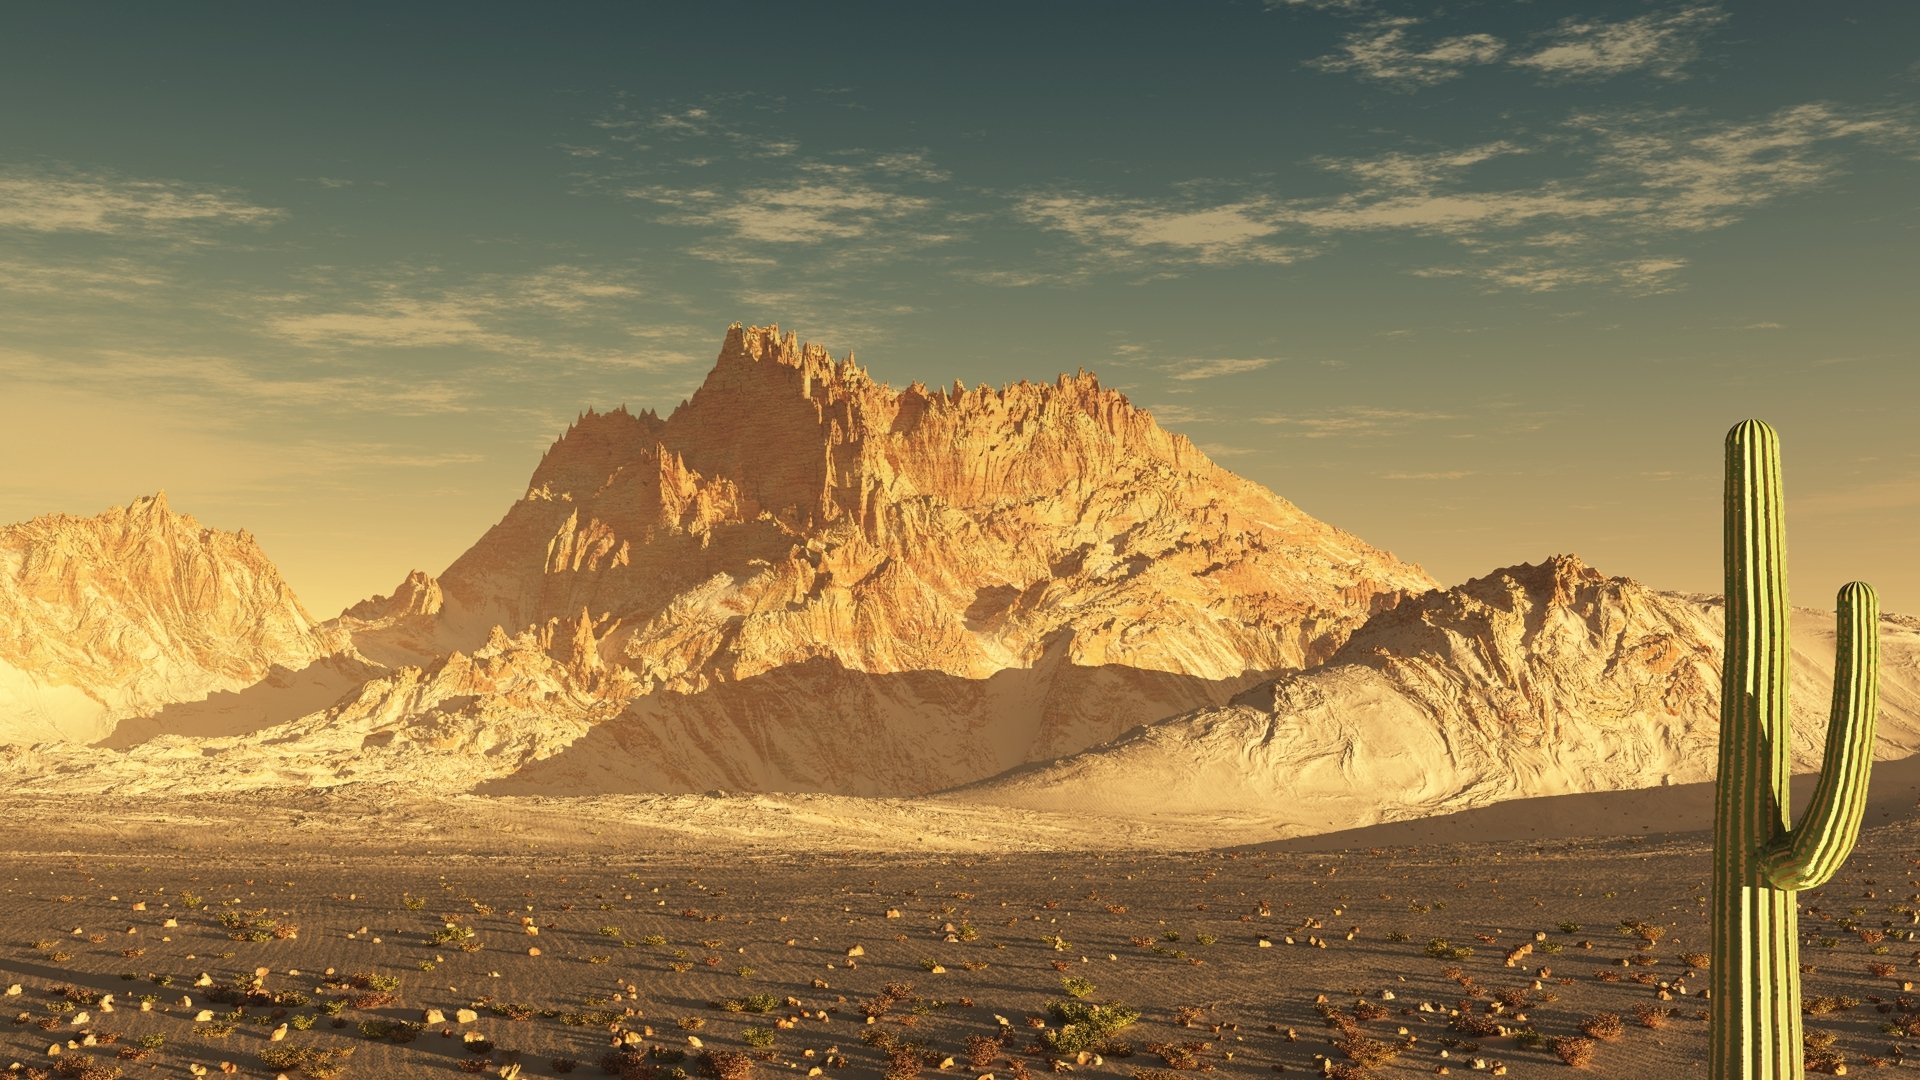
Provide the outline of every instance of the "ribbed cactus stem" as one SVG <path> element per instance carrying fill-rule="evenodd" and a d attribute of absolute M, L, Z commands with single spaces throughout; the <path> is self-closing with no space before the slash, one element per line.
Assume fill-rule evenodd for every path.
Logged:
<path fill-rule="evenodd" d="M 1862 818 L 1872 753 L 1877 695 L 1877 601 L 1869 585 L 1853 581 L 1839 591 L 1835 686 L 1823 767 L 1813 799 L 1798 827 L 1790 826 L 1791 729 L 1788 702 L 1789 648 L 1784 534 L 1777 436 L 1764 422 L 1748 420 L 1731 429 L 1727 438 L 1725 513 L 1726 626 L 1715 825 L 1710 1080 L 1799 1080 L 1804 1077 L 1795 890 L 1825 883 L 1851 853 Z"/>

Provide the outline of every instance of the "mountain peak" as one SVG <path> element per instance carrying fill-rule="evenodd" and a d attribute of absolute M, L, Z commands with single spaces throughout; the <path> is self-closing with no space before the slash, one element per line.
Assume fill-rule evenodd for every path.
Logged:
<path fill-rule="evenodd" d="M 115 722 L 165 704 L 200 699 L 215 690 L 239 690 L 280 667 L 298 670 L 338 651 L 344 640 L 318 628 L 250 534 L 209 529 L 169 507 L 163 491 L 87 518 L 55 513 L 0 528 L 0 564 L 16 572 L 0 576 L 0 676 L 11 670 L 32 672 L 30 681 L 0 679 L 0 742 L 60 738 L 90 741 L 108 734 Z"/>

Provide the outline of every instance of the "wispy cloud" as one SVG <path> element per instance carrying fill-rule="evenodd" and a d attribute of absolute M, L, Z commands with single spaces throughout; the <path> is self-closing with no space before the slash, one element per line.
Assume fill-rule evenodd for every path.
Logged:
<path fill-rule="evenodd" d="M 306 414 L 321 412 L 410 416 L 467 412 L 479 406 L 479 389 L 470 377 L 434 376 L 419 372 L 305 370 L 289 371 L 284 363 L 270 365 L 208 353 L 95 349 L 66 358 L 22 349 L 0 348 L 0 375 L 9 381 L 75 390 L 123 400 L 166 405 L 190 415 L 236 421 L 257 416 L 264 410 Z"/>
<path fill-rule="evenodd" d="M 1264 0 L 1265 7 L 1270 10 L 1287 10 L 1291 9 L 1322 10 L 1341 12 L 1357 12 L 1371 9 L 1374 5 L 1373 0 Z"/>
<path fill-rule="evenodd" d="M 637 281 L 626 273 L 561 264 L 517 274 L 488 274 L 456 279 L 437 269 L 392 270 L 379 277 L 351 276 L 317 291 L 298 292 L 263 300 L 270 310 L 257 321 L 271 336 L 314 349 L 417 348 L 466 347 L 530 360 L 561 359 L 626 367 L 672 366 L 688 359 L 682 352 L 660 349 L 629 329 L 632 306 L 648 297 Z M 632 348 L 619 347 L 619 341 L 637 337 Z"/>
<path fill-rule="evenodd" d="M 1260 370 L 1276 362 L 1274 358 L 1225 358 L 1187 361 L 1185 366 L 1177 366 L 1171 370 L 1169 377 L 1176 380 L 1185 381 L 1208 379 Z"/>
<path fill-rule="evenodd" d="M 1272 201 L 1262 198 L 1211 206 L 1067 193 L 1029 194 L 1017 202 L 1014 212 L 1026 221 L 1065 234 L 1084 245 L 1091 254 L 1111 267 L 1122 268 L 1152 263 L 1222 266 L 1253 263 L 1286 264 L 1307 254 L 1303 247 L 1273 241 L 1285 225 L 1275 217 Z"/>
<path fill-rule="evenodd" d="M 1392 481 L 1450 481 L 1459 480 L 1475 474 L 1473 470 L 1450 470 L 1446 471 L 1422 472 L 1390 472 L 1381 475 L 1381 479 Z"/>
<path fill-rule="evenodd" d="M 718 227 L 724 239 L 747 245 L 799 245 L 870 239 L 930 209 L 931 199 L 882 189 L 840 167 L 813 165 L 791 180 L 777 184 L 758 184 L 736 189 L 655 187 L 628 189 L 626 195 L 671 208 L 661 220 L 671 224 Z M 732 250 L 709 249 L 716 258 L 732 259 Z M 930 241 L 940 238 L 917 232 L 916 239 Z"/>
<path fill-rule="evenodd" d="M 35 233 L 81 233 L 195 238 L 200 230 L 212 226 L 258 226 L 270 224 L 286 216 L 282 210 L 261 206 L 228 189 L 169 180 L 134 179 L 105 174 L 64 171 L 9 169 L 0 172 L 0 230 L 17 230 Z"/>
<path fill-rule="evenodd" d="M 1455 79 L 1473 68 L 1505 64 L 1555 79 L 1604 78 L 1641 70 L 1665 79 L 1684 78 L 1686 66 L 1697 59 L 1706 33 L 1729 20 L 1728 13 L 1717 3 L 1697 3 L 1670 10 L 1653 12 L 1620 21 L 1568 19 L 1523 47 L 1486 32 L 1420 36 L 1419 30 L 1428 20 L 1406 16 L 1379 17 L 1344 35 L 1337 51 L 1307 62 L 1310 67 L 1329 72 L 1348 73 L 1404 89 L 1418 89 Z M 1370 3 L 1333 0 L 1304 0 L 1286 4 L 1357 15 L 1373 11 Z"/>
<path fill-rule="evenodd" d="M 1685 66 L 1697 58 L 1704 33 L 1728 20 L 1728 14 L 1717 4 L 1697 4 L 1671 11 L 1655 12 L 1614 23 L 1569 19 L 1549 36 L 1547 45 L 1510 61 L 1515 65 L 1551 75 L 1570 77 L 1604 77 L 1642 69 L 1662 78 L 1683 78 Z"/>
<path fill-rule="evenodd" d="M 1758 207 L 1782 197 L 1817 188 L 1843 172 L 1844 163 L 1833 151 L 1833 144 L 1849 139 L 1912 149 L 1920 132 L 1910 112 L 1887 109 L 1847 109 L 1816 102 L 1780 110 L 1763 120 L 1714 126 L 1682 113 L 1592 113 L 1574 117 L 1570 127 L 1593 138 L 1594 183 L 1628 191 L 1638 201 L 1637 220 L 1661 228 L 1691 231 L 1723 227 Z"/>
<path fill-rule="evenodd" d="M 168 283 L 168 277 L 152 264 L 122 256 L 99 256 L 83 259 L 46 256 L 39 259 L 17 258 L 0 258 L 0 291 L 47 297 L 86 297 L 124 301 L 153 292 Z"/>
<path fill-rule="evenodd" d="M 1302 438 L 1355 437 L 1371 437 L 1401 432 L 1416 424 L 1453 419 L 1453 414 L 1431 411 L 1398 409 L 1369 406 L 1350 406 L 1315 415 L 1278 415 L 1254 418 L 1253 422 L 1285 428 L 1284 435 Z"/>
<path fill-rule="evenodd" d="M 1410 16 L 1382 19 L 1345 36 L 1337 52 L 1311 61 L 1309 65 L 1330 72 L 1353 72 L 1363 77 L 1409 87 L 1430 86 L 1459 76 L 1467 67 L 1492 63 L 1504 53 L 1506 45 L 1492 34 L 1474 33 L 1440 38 L 1424 42 L 1415 41 L 1411 30 L 1423 21 Z"/>
<path fill-rule="evenodd" d="M 1185 425 L 1216 422 L 1219 418 L 1212 410 L 1182 404 L 1170 403 L 1146 407 L 1147 411 L 1156 421 L 1164 426 Z"/>
<path fill-rule="evenodd" d="M 1351 180 L 1350 190 L 1328 197 L 1283 199 L 1247 191 L 1210 205 L 1176 195 L 1159 202 L 1069 192 L 1023 199 L 1016 212 L 1083 245 L 1078 273 L 1288 261 L 1317 253 L 1345 234 L 1402 233 L 1451 240 L 1460 256 L 1410 268 L 1417 276 L 1469 278 L 1490 289 L 1541 291 L 1596 285 L 1641 294 L 1673 289 L 1689 262 L 1671 248 L 1690 234 L 1725 227 L 1782 198 L 1822 187 L 1846 170 L 1848 142 L 1909 151 L 1920 139 L 1920 127 L 1910 112 L 1809 103 L 1754 120 L 1727 123 L 1680 111 L 1581 113 L 1530 143 L 1507 139 L 1427 152 L 1392 151 L 1364 157 L 1315 159 L 1320 168 Z M 1483 171 L 1496 160 L 1531 167 L 1518 183 L 1507 166 L 1496 184 Z M 1009 271 L 1009 283 L 1025 279 L 1021 271 Z"/>

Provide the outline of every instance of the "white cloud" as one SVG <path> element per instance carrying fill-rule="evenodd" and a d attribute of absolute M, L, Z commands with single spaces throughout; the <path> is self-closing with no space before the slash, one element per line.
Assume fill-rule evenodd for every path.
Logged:
<path fill-rule="evenodd" d="M 1441 38 L 1425 44 L 1412 43 L 1410 30 L 1422 21 L 1414 18 L 1400 17 L 1381 20 L 1344 37 L 1339 52 L 1310 61 L 1310 65 L 1329 72 L 1352 72 L 1367 78 L 1408 86 L 1429 86 L 1452 79 L 1471 66 L 1492 63 L 1505 52 L 1505 43 L 1491 34 L 1477 33 Z"/>
<path fill-rule="evenodd" d="M 435 271 L 404 271 L 383 280 L 355 281 L 331 288 L 325 297 L 296 294 L 266 301 L 281 308 L 259 320 L 268 334 L 314 348 L 425 348 L 463 346 L 532 359 L 567 359 L 620 366 L 646 366 L 645 356 L 609 346 L 566 344 L 567 339 L 594 327 L 611 334 L 644 293 L 625 275 L 562 264 L 514 275 L 483 275 L 449 284 Z M 564 316 L 558 328 L 552 320 Z"/>
<path fill-rule="evenodd" d="M 1143 258 L 1216 266 L 1250 263 L 1288 263 L 1304 255 L 1303 249 L 1269 242 L 1283 227 L 1268 201 L 1259 199 L 1208 207 L 1197 207 L 1069 193 L 1026 196 L 1016 206 L 1016 213 L 1036 225 L 1068 234 L 1108 261 L 1119 264 L 1134 263 Z"/>
<path fill-rule="evenodd" d="M 419 347 L 464 345 L 498 348 L 511 344 L 511 340 L 485 329 L 474 315 L 457 305 L 403 302 L 375 311 L 333 312 L 279 316 L 268 321 L 268 327 L 273 334 L 307 345 L 338 344 L 357 346 Z"/>
<path fill-rule="evenodd" d="M 1577 77 L 1605 77 L 1641 68 L 1668 79 L 1683 77 L 1684 67 L 1699 55 L 1699 38 L 1710 29 L 1727 21 L 1729 15 L 1716 4 L 1697 4 L 1671 11 L 1651 13 L 1617 23 L 1567 20 L 1549 38 L 1550 43 L 1529 54 L 1513 58 L 1510 63 L 1550 75 Z"/>
<path fill-rule="evenodd" d="M 725 198 L 681 199 L 682 210 L 675 223 L 721 226 L 734 238 L 747 243 L 805 244 L 870 237 L 886 223 L 924 210 L 931 204 L 927 199 L 874 189 L 803 180 L 792 184 L 749 188 Z"/>
<path fill-rule="evenodd" d="M 1920 131 L 1908 115 L 1888 110 L 1861 110 L 1848 113 L 1822 102 L 1781 109 L 1762 121 L 1718 126 L 1700 125 L 1679 114 L 1589 114 L 1575 117 L 1570 126 L 1594 138 L 1595 183 L 1627 189 L 1643 202 L 1639 218 L 1656 227 L 1685 231 L 1719 228 L 1780 197 L 1816 188 L 1840 174 L 1843 165 L 1829 147 L 1842 139 L 1913 146 Z"/>
<path fill-rule="evenodd" d="M 1529 144 L 1510 139 L 1428 152 L 1393 151 L 1362 158 L 1320 158 L 1315 163 L 1354 182 L 1348 191 L 1331 196 L 1282 198 L 1241 189 L 1208 204 L 1185 192 L 1158 200 L 1070 191 L 1027 195 L 1014 205 L 1017 216 L 1079 242 L 1079 260 L 1067 268 L 999 268 L 968 273 L 976 281 L 999 285 L 1075 284 L 1107 271 L 1149 272 L 1163 276 L 1197 267 L 1289 262 L 1316 255 L 1342 236 L 1359 233 L 1403 233 L 1453 241 L 1460 257 L 1436 259 L 1409 271 L 1421 276 L 1471 278 L 1490 288 L 1539 292 L 1588 285 L 1648 294 L 1676 289 L 1689 260 L 1671 247 L 1690 234 L 1728 226 L 1778 199 L 1824 186 L 1843 173 L 1847 142 L 1912 152 L 1920 132 L 1910 110 L 1845 108 L 1814 102 L 1741 123 L 1712 122 L 1680 111 L 1583 113 Z M 1496 161 L 1513 163 L 1489 183 L 1486 165 Z M 1526 165 L 1533 175 L 1517 179 L 1511 173 Z"/>
<path fill-rule="evenodd" d="M 1180 381 L 1200 380 L 1260 370 L 1275 362 L 1274 358 L 1242 358 L 1232 359 L 1193 360 L 1183 369 L 1177 370 L 1169 376 Z"/>
<path fill-rule="evenodd" d="M 42 233 L 74 232 L 117 235 L 190 236 L 201 226 L 269 225 L 284 216 L 284 211 L 254 204 L 226 189 L 159 180 L 138 180 L 98 174 L 20 170 L 0 171 L 0 228 Z"/>

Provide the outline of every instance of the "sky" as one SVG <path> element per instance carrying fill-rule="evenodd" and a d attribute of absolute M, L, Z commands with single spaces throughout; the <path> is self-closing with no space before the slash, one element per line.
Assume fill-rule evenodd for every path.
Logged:
<path fill-rule="evenodd" d="M 0 461 L 0 522 L 56 511 L 90 515 L 157 490 L 210 527 L 251 530 L 317 616 L 396 585 L 410 568 L 439 572 L 507 511 L 546 447 L 583 408 L 672 408 L 701 383 L 731 322 L 778 323 L 895 385 L 1036 381 L 1085 367 L 1241 475 L 1451 583 L 1564 551 L 1663 590 L 1719 591 L 1723 437 L 1735 422 L 1757 415 L 1782 437 L 1793 603 L 1827 607 L 1844 581 L 1872 581 L 1885 609 L 1920 614 L 1920 365 L 1913 326 L 1920 279 L 1920 6 L 1909 1 L 1416 3 L 1381 0 L 753 4 L 0 5 Z"/>

